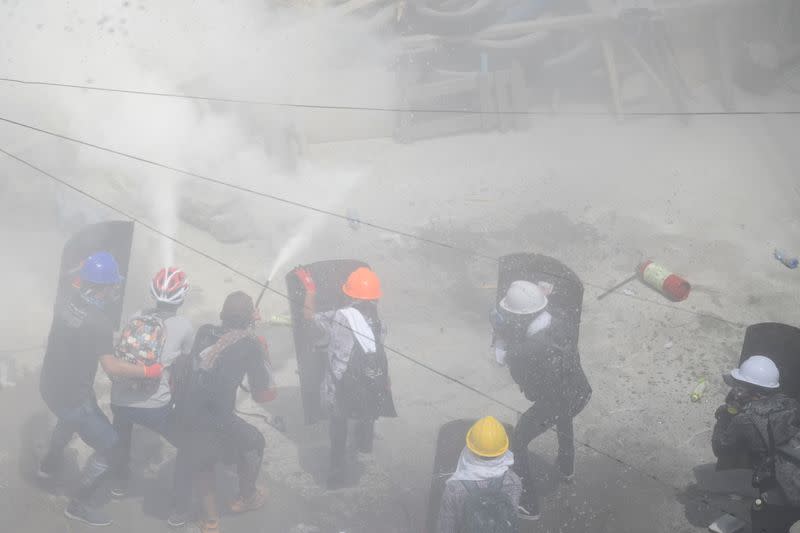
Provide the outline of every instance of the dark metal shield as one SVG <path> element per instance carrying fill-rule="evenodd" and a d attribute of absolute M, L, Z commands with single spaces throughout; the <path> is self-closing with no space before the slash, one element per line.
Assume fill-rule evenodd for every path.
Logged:
<path fill-rule="evenodd" d="M 74 290 L 73 285 L 83 261 L 92 254 L 101 251 L 105 251 L 111 253 L 118 263 L 121 275 L 127 278 L 133 238 L 134 222 L 130 221 L 108 221 L 89 225 L 83 228 L 70 238 L 64 246 L 61 257 L 56 300 L 56 306 L 68 300 Z M 105 309 L 115 328 L 119 328 L 122 314 L 126 280 L 122 283 L 120 299 Z"/>
<path fill-rule="evenodd" d="M 749 326 L 746 330 L 739 364 L 749 357 L 755 355 L 763 355 L 773 360 L 780 371 L 781 391 L 794 398 L 800 399 L 800 328 L 780 323 L 760 323 Z"/>

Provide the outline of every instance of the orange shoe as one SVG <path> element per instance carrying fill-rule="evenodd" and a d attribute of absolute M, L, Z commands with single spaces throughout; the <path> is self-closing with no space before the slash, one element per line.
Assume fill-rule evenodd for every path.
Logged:
<path fill-rule="evenodd" d="M 265 490 L 257 487 L 255 491 L 249 498 L 239 498 L 230 504 L 229 510 L 233 513 L 242 513 L 256 510 L 264 506 L 267 500 L 267 495 Z"/>
<path fill-rule="evenodd" d="M 219 523 L 220 522 L 216 520 L 212 521 L 207 520 L 203 520 L 198 523 L 200 533 L 220 533 Z"/>

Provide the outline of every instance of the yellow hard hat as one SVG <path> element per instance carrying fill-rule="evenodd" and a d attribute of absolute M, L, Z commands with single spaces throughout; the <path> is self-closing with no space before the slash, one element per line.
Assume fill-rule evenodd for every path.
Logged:
<path fill-rule="evenodd" d="M 498 420 L 491 416 L 487 416 L 477 421 L 469 430 L 466 436 L 466 447 L 475 454 L 481 457 L 490 458 L 498 457 L 504 454 L 509 448 L 509 441 L 507 433 L 504 426 Z"/>

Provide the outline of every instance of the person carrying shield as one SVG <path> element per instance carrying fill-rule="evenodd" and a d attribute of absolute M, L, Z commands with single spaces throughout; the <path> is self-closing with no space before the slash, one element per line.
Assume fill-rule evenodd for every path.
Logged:
<path fill-rule="evenodd" d="M 752 484 L 760 492 L 750 512 L 754 531 L 770 533 L 787 531 L 800 516 L 800 459 L 780 451 L 787 448 L 796 450 L 800 431 L 799 402 L 780 392 L 780 370 L 770 358 L 762 355 L 755 355 L 748 358 L 723 378 L 731 388 L 725 403 L 715 411 L 716 422 L 712 436 L 712 450 L 718 458 L 742 452 L 747 455 L 753 470 Z"/>
<path fill-rule="evenodd" d="M 75 290 L 65 302 L 60 302 L 55 311 L 40 376 L 40 391 L 44 401 L 57 420 L 47 451 L 40 464 L 36 475 L 43 480 L 52 480 L 62 470 L 64 450 L 76 433 L 93 451 L 82 470 L 77 489 L 73 494 L 64 512 L 67 517 L 95 526 L 107 526 L 112 524 L 111 518 L 91 500 L 108 472 L 112 451 L 118 439 L 114 428 L 98 405 L 94 389 L 98 363 L 103 356 L 112 354 L 114 325 L 107 311 L 120 298 L 123 279 L 116 259 L 109 252 L 96 252 L 84 260 L 74 283 Z M 131 366 L 131 373 L 146 379 L 146 368 Z"/>
<path fill-rule="evenodd" d="M 396 416 L 391 394 L 387 360 L 383 344 L 386 331 L 378 315 L 378 302 L 382 295 L 379 277 L 369 268 L 361 267 L 350 274 L 342 290 L 348 302 L 338 310 L 322 313 L 315 313 L 316 284 L 307 269 L 296 269 L 296 275 L 305 288 L 304 318 L 314 325 L 317 346 L 324 347 L 327 355 L 327 363 L 321 388 L 321 401 L 330 418 L 330 468 L 327 486 L 331 490 L 343 487 L 346 479 L 346 448 L 349 419 L 356 420 L 356 442 L 358 451 L 371 454 L 376 418 Z"/>
<path fill-rule="evenodd" d="M 514 469 L 522 480 L 524 490 L 519 505 L 520 518 L 534 520 L 539 518 L 539 505 L 529 464 L 528 446 L 531 441 L 555 425 L 558 439 L 558 466 L 564 480 L 571 481 L 574 470 L 574 452 L 573 419 L 587 404 L 591 395 L 591 388 L 581 366 L 578 351 L 569 338 L 567 319 L 556 308 L 548 309 L 548 296 L 545 289 L 529 281 L 519 280 L 513 282 L 492 315 L 494 343 L 497 360 L 508 365 L 512 377 L 527 398 L 534 403 L 520 418 L 512 436 L 512 449 L 515 458 Z"/>

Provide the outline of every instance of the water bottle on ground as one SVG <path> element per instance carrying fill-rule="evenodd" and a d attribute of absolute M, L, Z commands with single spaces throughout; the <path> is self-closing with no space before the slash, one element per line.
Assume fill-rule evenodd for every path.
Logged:
<path fill-rule="evenodd" d="M 788 268 L 793 269 L 797 268 L 800 263 L 797 257 L 789 257 L 786 253 L 781 250 L 776 249 L 774 252 L 774 257 Z"/>
<path fill-rule="evenodd" d="M 692 391 L 690 397 L 692 402 L 699 402 L 702 398 L 707 387 L 707 381 L 705 378 L 701 378 L 696 385 Z"/>

